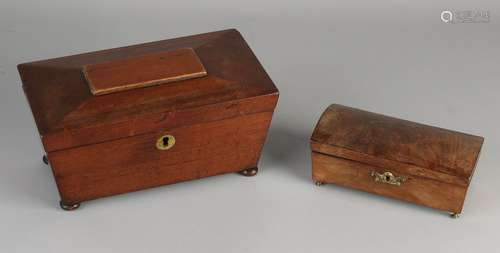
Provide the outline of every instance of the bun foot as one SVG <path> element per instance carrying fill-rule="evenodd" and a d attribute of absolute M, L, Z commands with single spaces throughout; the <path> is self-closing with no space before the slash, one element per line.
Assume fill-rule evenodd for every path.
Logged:
<path fill-rule="evenodd" d="M 450 217 L 456 219 L 460 217 L 460 213 L 450 213 Z"/>
<path fill-rule="evenodd" d="M 252 168 L 251 168 L 243 170 L 239 172 L 238 173 L 242 175 L 247 177 L 251 177 L 256 175 L 258 171 L 258 168 L 256 167 Z"/>
<path fill-rule="evenodd" d="M 316 186 L 320 186 L 324 184 L 325 183 L 318 181 L 316 181 L 314 182 Z"/>
<path fill-rule="evenodd" d="M 43 159 L 43 163 L 47 165 L 49 164 L 49 161 L 46 155 L 44 155 L 42 161 Z"/>
<path fill-rule="evenodd" d="M 77 207 L 78 209 L 80 205 L 79 203 L 70 205 L 64 204 L 61 200 L 60 202 L 60 206 L 63 210 L 68 211 L 72 211 L 77 209 Z"/>

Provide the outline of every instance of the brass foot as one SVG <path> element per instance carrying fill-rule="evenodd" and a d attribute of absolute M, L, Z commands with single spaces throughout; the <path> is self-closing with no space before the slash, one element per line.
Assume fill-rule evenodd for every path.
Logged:
<path fill-rule="evenodd" d="M 68 211 L 72 211 L 77 209 L 77 207 L 78 209 L 80 205 L 79 203 L 70 205 L 64 204 L 61 200 L 60 202 L 60 206 L 63 210 Z"/>
<path fill-rule="evenodd" d="M 316 186 L 320 186 L 324 184 L 325 183 L 318 181 L 316 181 L 314 182 Z"/>
<path fill-rule="evenodd" d="M 251 177 L 256 175 L 258 171 L 258 168 L 256 167 L 252 168 L 251 168 L 243 170 L 239 172 L 238 173 L 242 175 L 247 177 Z"/>
<path fill-rule="evenodd" d="M 459 218 L 461 214 L 459 213 L 450 213 L 450 217 L 455 219 Z"/>
<path fill-rule="evenodd" d="M 49 161 L 46 155 L 44 155 L 42 161 L 43 159 L 43 164 L 44 162 L 47 166 L 49 163 Z"/>

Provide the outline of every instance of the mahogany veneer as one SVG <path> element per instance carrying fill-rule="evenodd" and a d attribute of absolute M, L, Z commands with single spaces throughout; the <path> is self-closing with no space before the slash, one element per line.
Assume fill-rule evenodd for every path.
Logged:
<path fill-rule="evenodd" d="M 18 66 L 24 90 L 31 108 L 47 155 L 43 160 L 51 165 L 61 198 L 61 208 L 72 210 L 78 207 L 80 202 L 107 196 L 188 180 L 232 172 L 240 172 L 244 175 L 251 176 L 257 174 L 257 165 L 278 98 L 278 90 L 238 31 L 227 30 L 76 55 L 22 64 Z"/>
<path fill-rule="evenodd" d="M 319 185 L 326 183 L 332 183 L 382 195 L 450 212 L 456 217 L 462 212 L 463 204 L 480 152 L 484 139 L 481 137 L 425 125 L 335 104 L 326 109 L 316 126 L 311 138 L 312 160 L 312 178 Z"/>

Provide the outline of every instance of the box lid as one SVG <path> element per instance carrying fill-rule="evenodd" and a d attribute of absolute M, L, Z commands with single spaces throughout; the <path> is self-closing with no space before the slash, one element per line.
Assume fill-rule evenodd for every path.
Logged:
<path fill-rule="evenodd" d="M 448 130 L 399 119 L 365 111 L 340 105 L 333 104 L 326 109 L 316 126 L 311 138 L 311 146 L 314 151 L 361 162 L 380 167 L 393 169 L 397 171 L 457 184 L 468 185 L 476 164 L 484 139 L 481 137 Z"/>
<path fill-rule="evenodd" d="M 159 112 L 167 112 L 239 100 L 272 94 L 277 94 L 278 90 L 238 31 L 232 29 L 106 50 L 22 64 L 18 66 L 24 89 L 36 121 L 37 126 L 42 137 L 63 131 L 67 132 L 76 129 L 131 120 L 139 114 Z"/>

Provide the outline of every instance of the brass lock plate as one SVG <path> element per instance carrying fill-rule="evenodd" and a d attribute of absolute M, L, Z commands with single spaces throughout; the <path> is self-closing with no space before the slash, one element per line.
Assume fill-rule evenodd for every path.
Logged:
<path fill-rule="evenodd" d="M 383 173 L 380 173 L 373 171 L 372 170 L 371 175 L 374 179 L 375 182 L 383 183 L 392 185 L 397 186 L 399 186 L 407 180 L 407 178 L 403 176 L 396 176 L 391 172 L 387 171 Z"/>

